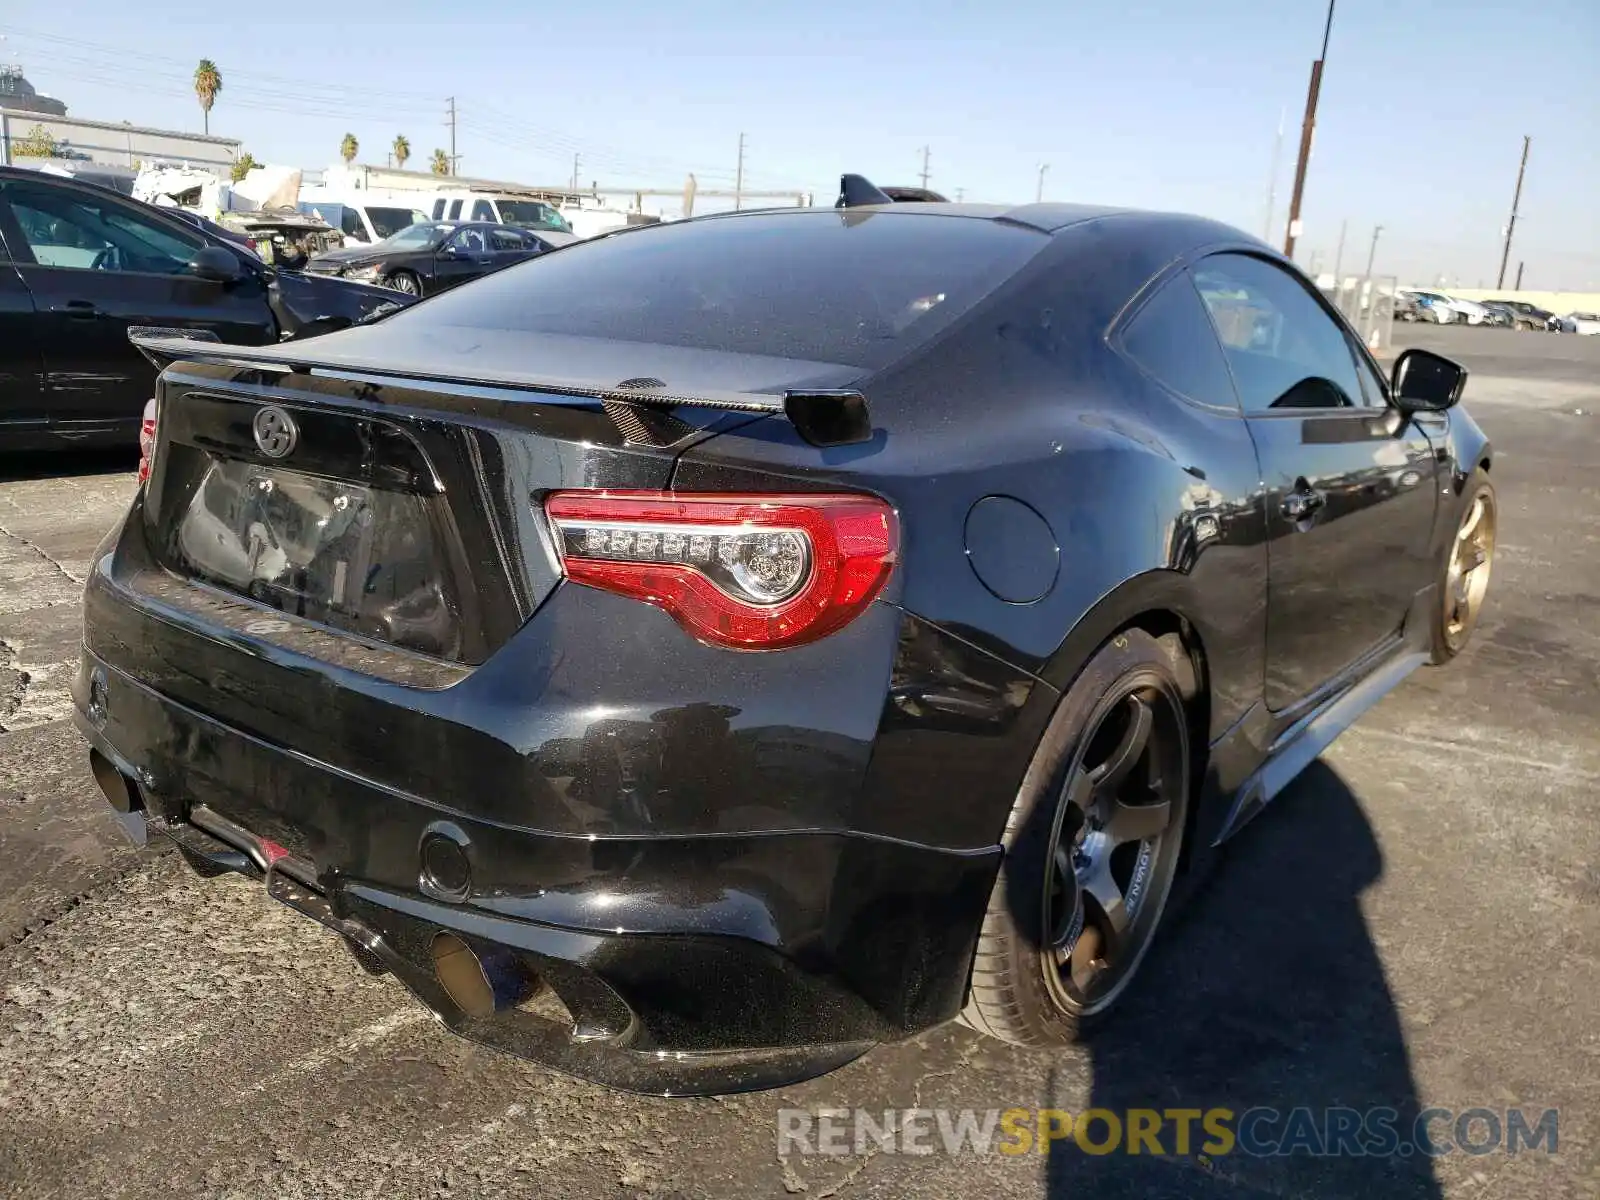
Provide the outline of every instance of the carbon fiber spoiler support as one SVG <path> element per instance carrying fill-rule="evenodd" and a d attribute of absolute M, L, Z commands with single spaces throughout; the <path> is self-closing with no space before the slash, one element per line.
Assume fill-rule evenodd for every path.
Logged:
<path fill-rule="evenodd" d="M 435 378 L 396 374 L 393 378 L 434 382 L 449 382 L 551 393 L 600 401 L 616 421 L 619 409 L 645 408 L 658 411 L 687 406 L 786 417 L 809 444 L 822 447 L 866 442 L 873 434 L 865 397 L 856 390 L 800 390 L 777 393 L 722 391 L 677 393 L 655 379 L 625 380 L 618 384 L 555 378 L 527 378 L 514 381 Z M 181 360 L 303 374 L 318 369 L 334 373 L 354 371 L 363 375 L 386 374 L 363 367 L 358 369 L 335 363 L 317 363 L 313 356 L 298 354 L 299 346 L 252 347 L 223 344 L 209 331 L 136 326 L 129 329 L 129 339 L 159 371 Z M 617 421 L 625 436 L 633 438 L 635 422 Z"/>

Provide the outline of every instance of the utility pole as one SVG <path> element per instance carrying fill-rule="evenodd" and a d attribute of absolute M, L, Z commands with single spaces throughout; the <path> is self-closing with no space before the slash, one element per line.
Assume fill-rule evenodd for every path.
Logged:
<path fill-rule="evenodd" d="M 1263 234 L 1263 239 L 1270 242 L 1272 238 L 1271 230 L 1275 212 L 1276 190 L 1286 117 L 1286 108 L 1281 107 L 1273 153 Z"/>
<path fill-rule="evenodd" d="M 738 154 L 736 168 L 735 197 L 735 209 L 738 210 L 742 205 L 745 141 L 745 134 L 741 131 L 738 142 Z"/>
<path fill-rule="evenodd" d="M 1341 227 L 1335 256 L 1334 269 L 1335 286 L 1337 287 L 1340 277 L 1348 223 L 1347 218 L 1341 222 Z"/>
<path fill-rule="evenodd" d="M 1376 250 L 1380 235 L 1384 227 L 1380 225 L 1374 227 L 1366 270 L 1366 278 L 1371 279 L 1375 258 Z"/>
<path fill-rule="evenodd" d="M 1042 163 L 1039 168 L 1036 195 L 1036 202 L 1042 202 L 1045 176 L 1049 167 L 1049 163 Z"/>
<path fill-rule="evenodd" d="M 1312 66 L 1306 108 L 1290 205 L 1289 220 L 1284 249 L 1285 255 L 1292 259 L 1299 228 L 1301 208 L 1305 179 L 1314 131 L 1316 111 L 1336 0 L 1329 0 L 1329 4 L 1321 53 Z"/>
<path fill-rule="evenodd" d="M 926 145 L 921 149 L 922 157 L 922 168 L 920 174 L 922 189 L 927 190 L 930 173 L 929 166 L 930 152 L 930 148 Z"/>
<path fill-rule="evenodd" d="M 1525 136 L 1512 207 L 1505 233 L 1502 256 L 1497 283 L 1497 289 L 1503 287 L 1513 233 L 1517 217 L 1523 180 L 1531 142 L 1531 136 Z"/>
<path fill-rule="evenodd" d="M 450 132 L 450 153 L 449 157 L 452 175 L 458 174 L 458 162 L 459 158 L 456 147 L 457 115 L 454 96 L 448 98 L 447 122 Z"/>
<path fill-rule="evenodd" d="M 1519 261 L 1514 289 L 1518 291 L 1522 290 L 1522 281 L 1525 262 Z"/>
<path fill-rule="evenodd" d="M 573 160 L 573 166 L 571 184 L 571 190 L 575 195 L 578 191 L 579 175 L 581 159 L 579 153 L 574 153 Z"/>

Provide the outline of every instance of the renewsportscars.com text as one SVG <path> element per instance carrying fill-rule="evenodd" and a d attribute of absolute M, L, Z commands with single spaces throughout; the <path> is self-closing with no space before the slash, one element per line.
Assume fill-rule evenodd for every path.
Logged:
<path fill-rule="evenodd" d="M 1560 1142 L 1558 1109 L 1428 1108 L 1408 1119 L 1390 1107 L 1335 1108 L 1183 1108 L 1110 1110 L 1096 1107 L 1077 1113 L 1059 1109 L 782 1109 L 777 1112 L 777 1151 L 780 1156 L 812 1154 L 842 1156 L 872 1153 L 1014 1155 L 1049 1153 L 1053 1146 L 1072 1146 L 1087 1154 L 1250 1156 L 1439 1156 L 1534 1152 L 1556 1153 Z"/>

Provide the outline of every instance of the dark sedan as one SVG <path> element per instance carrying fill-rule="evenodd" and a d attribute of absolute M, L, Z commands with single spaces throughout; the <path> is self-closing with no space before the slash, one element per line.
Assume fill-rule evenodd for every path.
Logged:
<path fill-rule="evenodd" d="M 147 205 L 100 186 L 32 171 L 0 167 L 0 452 L 78 446 L 135 444 L 157 373 L 129 341 L 129 328 L 155 326 L 197 332 L 237 344 L 273 343 L 366 319 L 406 302 L 403 297 L 372 288 L 271 267 L 233 234 L 200 217 Z"/>
<path fill-rule="evenodd" d="M 353 280 L 381 285 L 414 296 L 430 295 L 527 260 L 576 240 L 572 234 L 481 222 L 424 222 L 414 224 L 375 244 L 328 252 L 313 259 L 307 269 L 314 273 L 334 275 Z"/>
<path fill-rule="evenodd" d="M 1206 219 L 1057 205 L 887 204 L 726 214 L 601 236 L 370 325 L 265 350 L 145 340 L 164 369 L 149 480 L 88 581 L 76 707 L 97 779 L 132 835 L 170 838 L 201 872 L 240 871 L 344 939 L 365 968 L 394 975 L 451 1029 L 477 1041 L 622 1088 L 679 1094 L 771 1086 L 831 1069 L 872 1047 L 956 1019 L 1011 1043 L 1048 1049 L 1078 1040 L 1122 999 L 1173 899 L 1330 742 L 1414 669 L 1460 653 L 1483 606 L 1497 530 L 1488 441 L 1458 403 L 1467 375 L 1447 359 L 1413 348 L 1386 374 L 1295 265 L 1256 239 Z"/>
<path fill-rule="evenodd" d="M 1551 331 L 1559 329 L 1559 321 L 1554 313 L 1540 308 L 1526 301 L 1506 299 L 1483 300 L 1486 307 L 1495 306 L 1505 310 L 1509 313 L 1515 328 L 1520 330 Z"/>

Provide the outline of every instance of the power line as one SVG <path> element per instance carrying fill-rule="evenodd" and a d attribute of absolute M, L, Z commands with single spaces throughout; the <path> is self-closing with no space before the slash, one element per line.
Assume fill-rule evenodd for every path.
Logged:
<path fill-rule="evenodd" d="M 347 88 L 321 80 L 223 66 L 226 81 L 247 86 L 228 89 L 222 100 L 223 109 L 284 113 L 311 118 L 350 121 L 392 121 L 398 113 L 420 118 L 437 111 L 437 97 L 411 91 L 362 87 L 356 100 Z M 87 57 L 50 49 L 50 62 L 84 69 L 55 71 L 61 78 L 120 88 L 136 83 L 139 93 L 179 98 L 191 97 L 188 62 L 164 55 L 128 51 L 118 46 L 6 27 L 8 33 L 56 46 L 75 47 L 100 57 Z M 564 162 L 573 152 L 627 174 L 678 174 L 688 169 L 708 178 L 733 179 L 727 168 L 613 150 L 548 129 L 536 138 L 489 138 L 489 131 L 473 124 L 473 136 L 483 136 L 508 149 L 533 149 Z M 526 121 L 469 101 L 466 107 L 507 129 L 522 129 Z M 450 154 L 454 165 L 464 157 L 459 151 L 460 96 L 454 105 L 459 142 Z"/>

